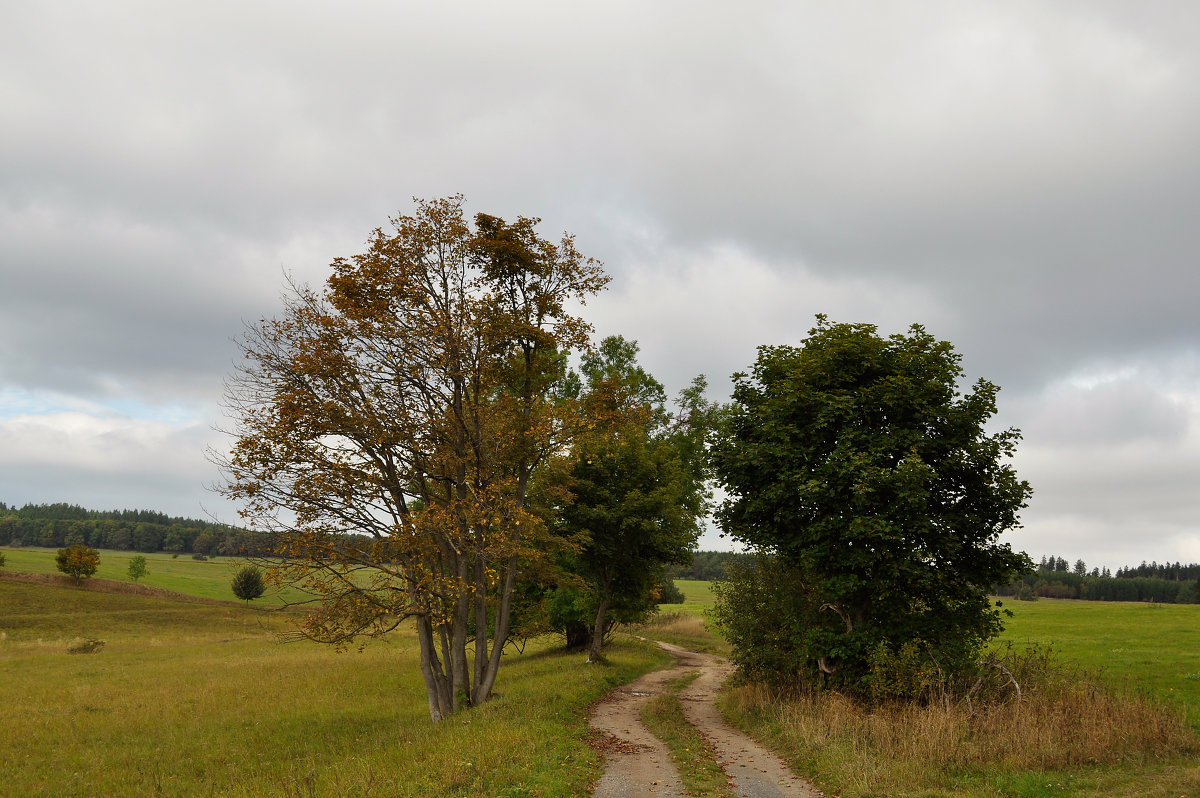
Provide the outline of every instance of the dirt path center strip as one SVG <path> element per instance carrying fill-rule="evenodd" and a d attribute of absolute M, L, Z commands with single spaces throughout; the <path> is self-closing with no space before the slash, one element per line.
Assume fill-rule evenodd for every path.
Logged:
<path fill-rule="evenodd" d="M 701 674 L 681 695 L 685 717 L 712 745 L 740 798 L 819 798 L 823 794 L 809 783 L 791 773 L 782 761 L 753 740 L 724 722 L 714 702 L 721 685 L 733 670 L 726 660 L 664 643 L 657 644 L 678 659 L 675 668 L 650 673 L 613 692 L 597 706 L 590 723 L 597 732 L 596 746 L 605 752 L 608 765 L 593 794 L 597 798 L 632 798 L 636 796 L 684 796 L 682 785 L 667 748 L 645 728 L 640 719 L 641 706 L 650 698 L 664 691 L 666 683 L 683 674 L 697 671 Z"/>

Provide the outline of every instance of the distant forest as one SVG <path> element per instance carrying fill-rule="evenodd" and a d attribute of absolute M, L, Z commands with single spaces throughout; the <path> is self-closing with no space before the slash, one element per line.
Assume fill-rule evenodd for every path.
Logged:
<path fill-rule="evenodd" d="M 95 511 L 64 503 L 34 505 L 29 503 L 19 509 L 0 502 L 0 545 L 39 546 L 57 548 L 81 543 L 95 548 L 150 552 L 160 551 L 206 555 L 259 555 L 269 552 L 267 537 L 262 534 L 223 524 L 168 516 L 163 513 L 144 510 Z"/>
<path fill-rule="evenodd" d="M 1143 562 L 1137 566 L 1119 568 L 1115 574 L 1104 568 L 1088 569 L 1081 559 L 1072 564 L 1058 556 L 1044 556 L 1034 572 L 1007 585 L 993 587 L 995 595 L 1033 600 L 1039 597 L 1111 601 L 1139 601 L 1165 603 L 1200 603 L 1200 564 Z M 676 579 L 713 581 L 724 578 L 726 566 L 736 558 L 747 556 L 739 553 L 702 551 L 694 553 L 692 565 L 678 568 L 674 575 Z"/>
<path fill-rule="evenodd" d="M 1200 603 L 1200 564 L 1142 562 L 1139 566 L 1119 568 L 1114 575 L 1107 569 L 1087 568 L 1085 561 L 1078 560 L 1072 565 L 1065 558 L 1053 556 L 1043 556 L 1034 573 L 994 590 L 999 595 L 1031 600 L 1041 597 L 1109 601 L 1139 601 L 1163 603 Z"/>
<path fill-rule="evenodd" d="M 268 535 L 220 523 L 170 517 L 160 512 L 144 510 L 96 511 L 65 503 L 26 505 L 18 509 L 0 502 L 0 545 L 37 546 L 56 548 L 79 543 L 96 548 L 149 552 L 160 551 L 206 555 L 266 555 L 271 552 Z M 994 587 L 995 594 L 1029 600 L 1041 597 L 1117 601 L 1140 601 L 1164 603 L 1200 603 L 1200 564 L 1144 562 L 1112 572 L 1105 568 L 1088 568 L 1081 559 L 1071 563 L 1062 557 L 1044 555 L 1035 571 L 1009 584 Z M 692 563 L 673 572 L 676 579 L 712 581 L 724 579 L 728 563 L 746 554 L 732 552 L 702 551 L 693 553 Z"/>

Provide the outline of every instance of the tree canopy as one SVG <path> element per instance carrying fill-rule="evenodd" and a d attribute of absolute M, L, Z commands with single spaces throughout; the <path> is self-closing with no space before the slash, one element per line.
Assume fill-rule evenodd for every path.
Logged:
<path fill-rule="evenodd" d="M 71 577 L 76 584 L 81 583 L 82 579 L 92 576 L 96 573 L 100 561 L 99 552 L 85 545 L 76 544 L 59 549 L 56 555 L 56 566 L 59 571 Z"/>
<path fill-rule="evenodd" d="M 700 522 L 707 510 L 705 441 L 715 409 L 703 398 L 705 384 L 702 376 L 680 395 L 677 412 L 667 410 L 665 388 L 637 363 L 638 344 L 613 335 L 581 359 L 585 386 L 583 407 L 593 425 L 588 434 L 577 438 L 570 456 L 568 486 L 571 499 L 559 508 L 554 526 L 576 539 L 580 548 L 571 555 L 568 569 L 583 578 L 589 598 L 582 603 L 591 614 L 589 661 L 598 661 L 609 617 L 631 620 L 651 611 L 665 579 L 667 566 L 687 563 L 701 530 Z"/>
<path fill-rule="evenodd" d="M 292 285 L 283 315 L 250 327 L 242 340 L 244 365 L 231 381 L 226 406 L 236 425 L 232 455 L 226 462 L 226 495 L 245 504 L 244 517 L 257 527 L 274 530 L 279 560 L 268 577 L 298 584 L 317 601 L 300 630 L 311 639 L 341 644 L 390 631 L 406 618 L 415 619 L 431 716 L 435 721 L 490 696 L 510 629 L 513 590 L 521 567 L 553 552 L 543 519 L 528 508 L 529 481 L 547 458 L 564 450 L 586 423 L 574 401 L 559 390 L 569 352 L 587 346 L 591 327 L 568 309 L 603 288 L 608 279 L 599 264 L 578 252 L 570 235 L 553 244 L 536 234 L 537 219 L 505 220 L 479 213 L 469 225 L 459 197 L 417 202 L 415 214 L 392 219 L 392 231 L 375 230 L 363 254 L 335 260 L 323 292 Z"/>
<path fill-rule="evenodd" d="M 805 615 L 784 644 L 796 653 L 795 670 L 851 684 L 865 674 L 871 654 L 880 645 L 894 650 L 914 640 L 940 661 L 966 660 L 1000 627 L 987 590 L 1030 568 L 1028 558 L 997 541 L 1002 532 L 1014 528 L 1031 490 L 1007 462 L 1021 434 L 1015 428 L 989 433 L 985 426 L 996 409 L 997 385 L 982 379 L 962 395 L 960 355 L 916 324 L 905 333 L 881 338 L 872 324 L 835 324 L 820 316 L 801 347 L 763 346 L 750 374 L 737 374 L 729 420 L 716 445 L 713 462 L 718 481 L 729 496 L 716 513 L 722 527 L 736 539 L 779 558 L 789 570 L 791 613 Z"/>
<path fill-rule="evenodd" d="M 231 589 L 236 597 L 246 602 L 257 599 L 265 593 L 266 587 L 260 570 L 252 565 L 246 565 L 237 571 L 231 581 Z"/>

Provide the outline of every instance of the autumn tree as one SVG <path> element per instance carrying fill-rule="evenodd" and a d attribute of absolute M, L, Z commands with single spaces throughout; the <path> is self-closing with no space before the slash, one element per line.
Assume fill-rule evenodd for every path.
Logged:
<path fill-rule="evenodd" d="M 99 552 L 85 545 L 72 545 L 58 550 L 56 557 L 56 566 L 59 571 L 71 577 L 76 584 L 80 584 L 83 578 L 93 576 L 98 568 L 100 559 Z"/>
<path fill-rule="evenodd" d="M 1008 462 L 1020 437 L 1016 429 L 988 431 L 999 388 L 984 379 L 960 394 L 961 355 L 917 325 L 904 334 L 882 337 L 869 324 L 834 324 L 822 316 L 801 347 L 761 346 L 751 374 L 736 374 L 730 420 L 714 449 L 714 471 L 728 495 L 716 518 L 734 538 L 778 559 L 788 579 L 756 579 L 752 565 L 738 572 L 772 601 L 742 601 L 731 592 L 718 612 L 735 638 L 735 658 L 762 660 L 761 646 L 785 647 L 794 653 L 791 670 L 851 686 L 862 683 L 871 658 L 912 643 L 946 669 L 970 662 L 981 644 L 1000 630 L 999 616 L 988 600 L 988 589 L 1032 568 L 1032 562 L 997 538 L 1014 527 L 1031 491 Z M 767 611 L 804 616 L 773 624 L 761 623 Z"/>
<path fill-rule="evenodd" d="M 564 449 L 584 422 L 576 405 L 557 391 L 569 352 L 587 345 L 591 327 L 567 309 L 599 291 L 608 280 L 599 264 L 579 254 L 570 235 L 555 244 L 538 236 L 535 219 L 521 217 L 512 222 L 479 213 L 471 225 L 464 217 L 461 196 L 417 203 L 415 214 L 393 219 L 391 231 L 375 230 L 363 254 L 335 260 L 323 291 L 290 285 L 284 313 L 251 327 L 243 337 L 244 367 L 231 379 L 226 406 L 236 425 L 224 492 L 244 505 L 243 515 L 252 525 L 273 531 L 278 557 L 267 578 L 297 585 L 314 599 L 299 631 L 310 639 L 338 644 L 387 633 L 408 618 L 416 624 L 430 714 L 434 721 L 487 699 L 493 689 L 510 626 L 514 587 L 524 563 L 544 558 L 552 549 L 543 521 L 527 507 L 531 478 L 549 456 Z"/>

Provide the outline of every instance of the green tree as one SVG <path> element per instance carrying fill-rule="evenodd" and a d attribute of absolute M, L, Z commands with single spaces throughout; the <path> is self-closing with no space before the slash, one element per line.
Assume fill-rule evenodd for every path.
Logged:
<path fill-rule="evenodd" d="M 259 598 L 265 593 L 266 587 L 261 570 L 251 565 L 247 565 L 240 569 L 233 578 L 231 584 L 232 591 L 236 597 L 247 602 Z"/>
<path fill-rule="evenodd" d="M 99 554 L 96 550 L 84 545 L 73 545 L 58 550 L 56 557 L 56 566 L 58 570 L 71 577 L 76 584 L 81 583 L 82 579 L 93 575 L 97 570 L 100 559 Z"/>
<path fill-rule="evenodd" d="M 801 672 L 859 688 L 881 644 L 894 652 L 912 641 L 950 670 L 973 660 L 983 642 L 1000 631 L 1000 620 L 987 595 L 991 585 L 1006 584 L 1033 565 L 997 538 L 1014 527 L 1031 491 L 1007 463 L 1020 436 L 1015 428 L 989 434 L 984 427 L 995 411 L 996 385 L 980 379 L 967 394 L 959 394 L 960 355 L 915 324 L 907 333 L 881 338 L 872 324 L 834 324 L 821 315 L 801 347 L 761 347 L 751 374 L 735 374 L 734 406 L 713 458 L 717 479 L 729 496 L 716 515 L 725 530 L 736 539 L 780 558 L 792 572 L 797 592 L 792 611 L 805 613 L 804 623 L 793 625 L 792 647 L 800 654 Z"/>
<path fill-rule="evenodd" d="M 570 310 L 607 284 L 601 265 L 581 255 L 568 235 L 555 245 L 536 234 L 537 219 L 519 218 L 513 222 L 478 213 L 473 226 L 464 218 L 461 196 L 419 203 L 415 215 L 393 219 L 394 231 L 375 230 L 364 254 L 332 262 L 333 273 L 322 291 L 293 286 L 283 315 L 250 328 L 242 339 L 243 369 L 232 378 L 227 408 L 237 427 L 225 493 L 246 506 L 242 517 L 274 533 L 279 547 L 270 578 L 295 583 L 321 600 L 321 610 L 306 613 L 300 633 L 331 644 L 387 633 L 412 618 L 417 634 L 431 718 L 436 721 L 491 696 L 511 628 L 513 597 L 522 568 L 553 553 L 543 519 L 528 509 L 529 487 L 541 465 L 565 448 L 585 422 L 575 405 L 556 392 L 570 352 L 589 344 L 590 326 Z"/>
<path fill-rule="evenodd" d="M 129 560 L 127 575 L 130 581 L 136 582 L 149 574 L 146 557 L 142 555 L 136 555 Z"/>
<path fill-rule="evenodd" d="M 206 530 L 198 534 L 195 538 L 192 544 L 193 552 L 197 554 L 210 555 L 214 553 L 218 544 L 216 537 L 210 532 Z"/>
<path fill-rule="evenodd" d="M 705 441 L 714 410 L 703 398 L 705 383 L 701 376 L 681 396 L 678 412 L 667 411 L 663 386 L 636 363 L 637 343 L 616 336 L 605 339 L 595 352 L 584 355 L 581 366 L 587 384 L 586 407 L 596 426 L 592 434 L 578 438 L 572 454 L 569 487 L 573 499 L 560 510 L 558 524 L 569 534 L 578 534 L 580 546 L 569 567 L 586 582 L 592 614 L 588 661 L 599 661 L 611 613 L 621 620 L 631 620 L 651 612 L 660 594 L 667 566 L 688 563 L 707 507 Z"/>

